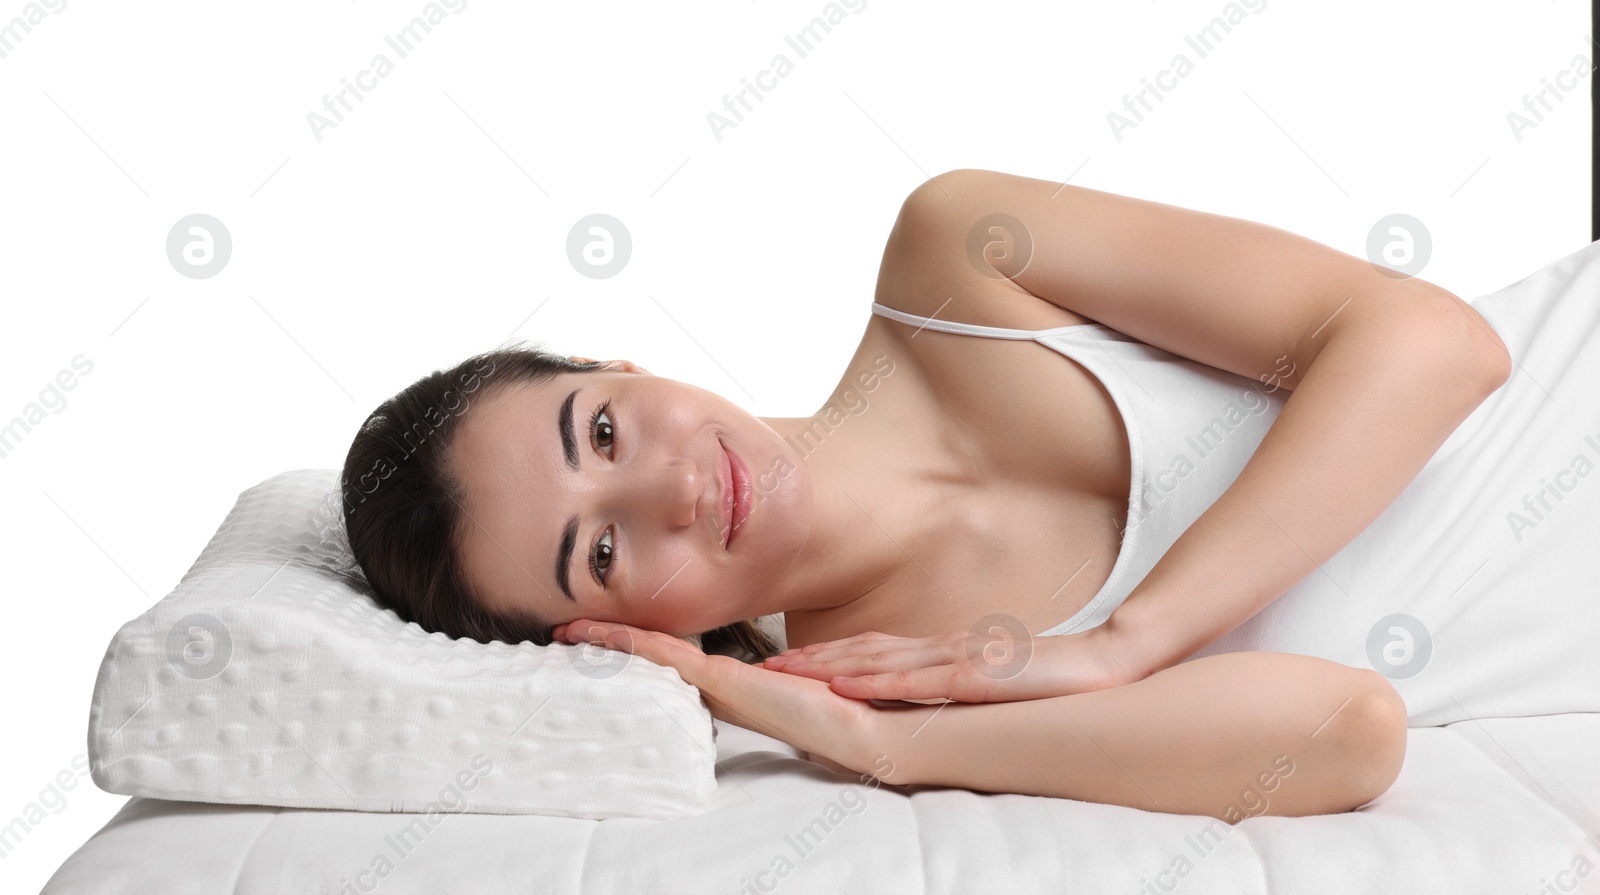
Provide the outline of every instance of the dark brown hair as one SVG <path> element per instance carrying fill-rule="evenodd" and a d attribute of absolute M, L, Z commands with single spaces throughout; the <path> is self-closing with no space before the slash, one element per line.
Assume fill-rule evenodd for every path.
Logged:
<path fill-rule="evenodd" d="M 601 361 L 578 362 L 538 347 L 514 343 L 470 358 L 452 368 L 429 373 L 383 403 L 361 425 L 347 453 L 342 475 L 343 514 L 351 553 L 380 602 L 404 620 L 455 637 L 488 642 L 551 644 L 553 627 L 531 610 L 487 612 L 465 577 L 459 546 L 467 525 L 462 484 L 450 471 L 451 446 L 461 418 L 473 404 L 512 386 L 547 382 L 562 372 L 587 373 L 603 368 Z M 777 645 L 749 619 L 701 633 L 702 650 L 758 661 L 779 651 Z"/>

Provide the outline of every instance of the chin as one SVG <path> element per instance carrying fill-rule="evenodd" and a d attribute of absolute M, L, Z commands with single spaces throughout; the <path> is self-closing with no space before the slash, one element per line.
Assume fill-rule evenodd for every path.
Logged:
<path fill-rule="evenodd" d="M 703 621 L 697 620 L 686 622 L 679 620 L 656 620 L 652 621 L 628 622 L 631 626 L 667 634 L 674 637 L 683 638 L 704 633 L 732 622 L 713 623 L 708 620 Z"/>

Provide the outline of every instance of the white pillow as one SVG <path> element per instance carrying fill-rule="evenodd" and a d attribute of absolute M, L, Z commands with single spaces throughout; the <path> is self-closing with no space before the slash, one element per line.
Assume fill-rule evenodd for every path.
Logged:
<path fill-rule="evenodd" d="M 484 644 L 422 629 L 378 605 L 348 553 L 336 469 L 283 472 L 243 492 L 220 528 L 172 593 L 116 633 L 101 664 L 90 707 L 89 746 L 93 780 L 107 792 L 184 801 L 425 813 L 444 804 L 454 811 L 600 818 L 627 816 L 665 819 L 703 813 L 714 793 L 715 729 L 705 701 L 675 670 L 623 652 L 584 645 Z"/>

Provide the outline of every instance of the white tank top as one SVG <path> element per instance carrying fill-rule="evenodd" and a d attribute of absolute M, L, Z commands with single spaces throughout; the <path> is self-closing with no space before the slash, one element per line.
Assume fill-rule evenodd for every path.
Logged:
<path fill-rule="evenodd" d="M 1225 652 L 1264 650 L 1313 655 L 1386 674 L 1407 702 L 1410 727 L 1435 726 L 1473 718 L 1600 712 L 1600 489 L 1600 241 L 1472 303 L 1505 342 L 1515 363 L 1512 377 L 1460 424 L 1391 505 L 1339 552 L 1255 615 L 1182 661 Z M 1102 383 L 1120 412 L 1132 456 L 1128 522 L 1110 576 L 1083 609 L 1044 635 L 1079 632 L 1104 623 L 1184 531 L 1232 484 L 1293 393 L 1164 351 L 1099 323 L 1030 331 L 931 320 L 873 303 L 872 312 L 913 326 L 982 337 L 1037 341 L 1079 363 Z"/>
<path fill-rule="evenodd" d="M 1247 462 L 1281 410 L 1289 392 L 1161 350 L 1102 324 L 1081 324 L 1034 331 L 958 323 L 914 315 L 874 302 L 871 312 L 915 326 L 938 331 L 993 338 L 1037 341 L 1081 364 L 1100 381 L 1114 401 L 1125 427 L 1132 460 L 1127 520 L 1114 566 L 1100 590 L 1073 616 L 1042 634 L 1046 636 L 1082 631 L 1103 623 L 1187 527 L 1227 489 Z"/>

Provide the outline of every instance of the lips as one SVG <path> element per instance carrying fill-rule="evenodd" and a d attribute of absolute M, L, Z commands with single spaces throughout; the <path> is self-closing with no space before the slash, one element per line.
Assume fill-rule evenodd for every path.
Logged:
<path fill-rule="evenodd" d="M 731 523 L 735 504 L 731 458 L 726 446 L 719 441 L 718 475 L 720 518 L 723 545 L 726 549 L 732 538 L 733 527 Z"/>
<path fill-rule="evenodd" d="M 729 548 L 748 517 L 750 504 L 750 478 L 748 469 L 740 458 L 718 440 L 722 449 L 719 468 L 721 493 L 719 495 L 723 513 L 721 517 L 725 531 L 723 542 L 725 549 Z"/>

